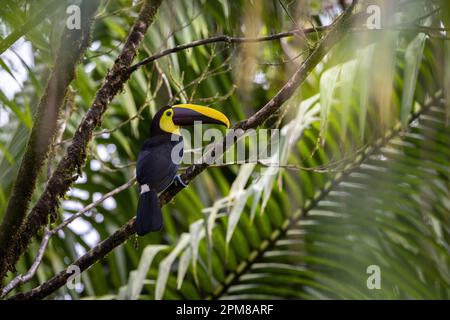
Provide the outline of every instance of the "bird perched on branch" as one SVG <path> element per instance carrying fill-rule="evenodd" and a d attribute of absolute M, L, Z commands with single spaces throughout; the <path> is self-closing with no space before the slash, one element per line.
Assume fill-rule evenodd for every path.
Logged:
<path fill-rule="evenodd" d="M 190 104 L 178 104 L 180 105 L 167 106 L 158 111 L 155 115 L 152 120 L 150 131 L 150 138 L 145 141 L 138 156 L 136 170 L 136 174 L 137 180 L 140 186 L 140 194 L 135 228 L 138 235 L 144 235 L 152 231 L 157 231 L 161 229 L 163 224 L 162 214 L 158 197 L 158 193 L 162 192 L 174 182 L 184 187 L 186 186 L 177 173 L 178 167 L 183 154 L 183 140 L 179 130 L 181 126 L 193 125 L 197 121 L 203 124 L 216 124 L 223 125 L 229 128 L 230 123 L 227 117 L 217 110 L 207 107 Z"/>

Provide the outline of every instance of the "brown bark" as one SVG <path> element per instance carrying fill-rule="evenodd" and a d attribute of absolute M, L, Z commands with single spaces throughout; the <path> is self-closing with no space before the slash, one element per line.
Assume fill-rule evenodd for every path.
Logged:
<path fill-rule="evenodd" d="M 0 282 L 8 270 L 14 270 L 14 264 L 7 258 L 13 255 L 12 247 L 18 240 L 23 223 L 37 182 L 38 176 L 47 159 L 49 151 L 57 131 L 57 121 L 64 102 L 67 89 L 75 74 L 75 68 L 89 44 L 90 38 L 90 31 L 95 13 L 99 4 L 98 0 L 94 1 L 84 0 L 81 4 L 81 30 L 67 30 L 63 33 L 59 51 L 54 63 L 54 69 L 50 76 L 43 96 L 38 106 L 29 140 L 21 163 L 8 205 L 5 211 L 3 220 L 0 226 Z"/>
<path fill-rule="evenodd" d="M 7 271 L 12 269 L 14 265 L 28 246 L 33 238 L 41 228 L 47 224 L 49 216 L 54 217 L 60 202 L 60 198 L 64 196 L 70 186 L 76 179 L 86 159 L 88 144 L 92 138 L 93 130 L 100 125 L 102 116 L 114 96 L 122 90 L 124 84 L 128 79 L 130 75 L 129 69 L 135 57 L 146 32 L 153 20 L 162 0 L 146 0 L 121 52 L 96 95 L 94 102 L 78 127 L 76 131 L 71 144 L 68 148 L 66 153 L 48 182 L 44 192 L 26 219 L 20 232 L 20 239 L 9 246 L 8 255 L 3 255 L 0 261 L 0 280 L 4 277 Z"/>

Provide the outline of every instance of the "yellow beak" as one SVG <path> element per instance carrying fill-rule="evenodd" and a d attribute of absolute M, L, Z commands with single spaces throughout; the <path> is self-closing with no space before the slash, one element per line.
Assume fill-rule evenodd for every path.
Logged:
<path fill-rule="evenodd" d="M 230 126 L 230 121 L 224 114 L 219 111 L 212 108 L 191 104 L 181 104 L 172 106 L 173 112 L 174 112 L 172 120 L 175 125 L 183 126 L 184 125 L 193 125 L 195 121 L 199 121 L 206 124 L 218 124 L 226 126 L 228 129 Z"/>

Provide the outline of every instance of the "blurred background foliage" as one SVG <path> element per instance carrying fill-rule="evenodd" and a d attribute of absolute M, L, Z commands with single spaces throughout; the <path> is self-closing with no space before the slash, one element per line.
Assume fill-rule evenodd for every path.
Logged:
<path fill-rule="evenodd" d="M 289 101 L 263 125 L 267 128 L 281 128 L 281 145 L 277 154 L 283 162 L 283 167 L 268 166 L 263 163 L 227 165 L 208 169 L 164 208 L 164 230 L 128 241 L 82 274 L 82 285 L 75 290 L 61 288 L 52 298 L 127 299 L 283 298 L 392 299 L 449 299 L 450 293 L 449 213 L 450 209 L 450 105 L 450 47 L 445 27 L 450 27 L 447 1 L 382 1 L 383 26 L 390 30 L 349 29 L 347 34 L 317 67 Z M 134 177 L 134 164 L 141 145 L 148 136 L 151 117 L 161 107 L 169 103 L 188 102 L 213 106 L 228 115 L 233 123 L 249 117 L 274 96 L 313 49 L 322 33 L 320 28 L 305 39 L 299 36 L 268 42 L 242 45 L 210 44 L 168 55 L 134 73 L 119 96 L 112 101 L 94 138 L 82 177 L 74 184 L 60 209 L 60 222 Z M 6 1 L 0 7 L 0 35 L 3 39 L 31 19 L 41 9 L 50 4 L 46 17 L 36 24 L 13 45 L 0 46 L 0 218 L 7 203 L 17 169 L 33 123 L 32 116 L 50 73 L 66 18 L 64 1 Z M 163 2 L 154 25 L 150 27 L 138 56 L 139 60 L 167 48 L 216 35 L 262 36 L 284 31 L 330 25 L 349 3 L 345 1 L 283 0 L 246 1 L 240 0 L 178 0 Z M 77 68 L 62 115 L 62 135 L 55 143 L 54 156 L 40 176 L 37 198 L 91 103 L 108 69 L 112 66 L 139 11 L 140 1 L 104 0 L 96 16 L 91 45 Z M 50 278 L 134 216 L 138 197 L 137 187 L 132 187 L 108 199 L 52 238 L 36 277 L 16 290 L 26 291 Z M 382 281 L 380 290 L 367 289 L 368 266 L 380 266 Z M 40 242 L 36 240 L 16 267 L 19 273 L 26 272 L 33 262 Z"/>

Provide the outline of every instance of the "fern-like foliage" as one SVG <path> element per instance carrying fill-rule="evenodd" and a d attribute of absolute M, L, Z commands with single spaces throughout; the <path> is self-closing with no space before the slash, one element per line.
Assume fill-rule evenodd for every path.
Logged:
<path fill-rule="evenodd" d="M 350 299 L 384 298 L 447 299 L 449 295 L 449 212 L 450 130 L 446 117 L 447 112 L 438 78 L 432 76 L 437 66 L 436 54 L 442 49 L 440 42 L 433 41 L 420 34 L 403 36 L 388 34 L 386 39 L 361 47 L 351 54 L 342 54 L 342 48 L 350 44 L 346 39 L 310 77 L 321 87 L 317 96 L 304 97 L 301 91 L 287 103 L 286 108 L 295 110 L 293 118 L 281 127 L 284 139 L 279 152 L 285 166 L 275 168 L 252 164 L 241 166 L 228 195 L 203 211 L 205 218 L 194 222 L 173 247 L 160 249 L 156 255 L 152 245 L 148 250 L 153 261 L 149 263 L 145 253 L 137 272 L 120 291 L 119 298 L 255 299 L 278 298 L 327 298 Z M 369 278 L 374 269 L 381 274 L 381 288 L 372 289 Z M 382 80 L 377 73 L 377 62 L 385 67 Z M 140 288 L 129 296 L 130 288 Z"/>

